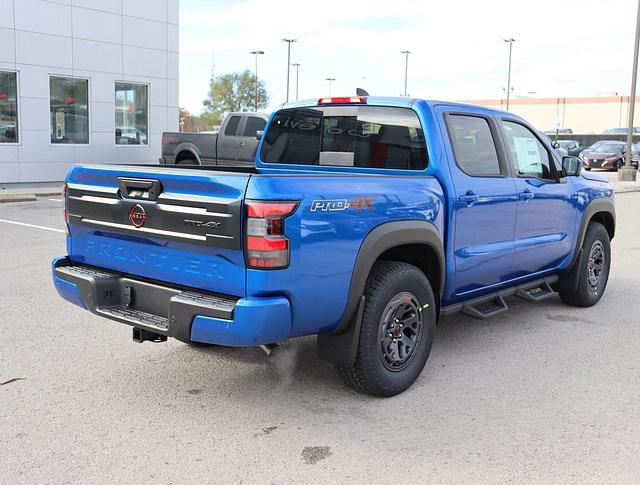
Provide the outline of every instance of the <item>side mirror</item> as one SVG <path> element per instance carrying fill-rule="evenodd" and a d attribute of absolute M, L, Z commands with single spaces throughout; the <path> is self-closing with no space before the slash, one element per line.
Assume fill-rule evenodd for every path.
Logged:
<path fill-rule="evenodd" d="M 552 146 L 554 149 L 558 149 L 560 146 L 558 142 L 556 141 L 552 141 Z"/>
<path fill-rule="evenodd" d="M 264 130 L 257 130 L 256 133 L 255 138 L 260 141 L 264 133 Z"/>
<path fill-rule="evenodd" d="M 566 156 L 562 158 L 563 176 L 577 176 L 580 174 L 582 167 L 582 163 L 580 159 L 576 157 L 572 156 Z"/>

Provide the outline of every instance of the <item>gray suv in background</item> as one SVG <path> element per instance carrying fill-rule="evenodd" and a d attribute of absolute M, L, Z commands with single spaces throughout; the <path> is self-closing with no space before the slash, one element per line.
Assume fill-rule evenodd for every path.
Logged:
<path fill-rule="evenodd" d="M 269 115 L 265 113 L 231 113 L 226 116 L 218 132 L 195 133 L 181 132 L 164 132 L 162 138 L 162 156 L 159 160 L 161 164 L 236 166 L 253 166 L 255 162 L 255 155 L 262 131 L 266 124 Z"/>

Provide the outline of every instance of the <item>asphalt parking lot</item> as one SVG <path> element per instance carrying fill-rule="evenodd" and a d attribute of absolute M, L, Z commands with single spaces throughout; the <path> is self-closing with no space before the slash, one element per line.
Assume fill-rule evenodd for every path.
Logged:
<path fill-rule="evenodd" d="M 131 328 L 96 317 L 59 299 L 50 281 L 49 261 L 65 251 L 60 201 L 46 196 L 35 202 L 0 204 L 0 218 L 29 225 L 18 225 L 0 221 L 0 322 L 0 382 L 22 378 L 0 386 L 0 483 L 189 483 L 502 482 L 636 482 L 640 476 L 640 308 L 637 291 L 640 280 L 640 192 L 617 195 L 618 229 L 613 245 L 613 264 L 609 286 L 601 302 L 591 310 L 566 307 L 555 297 L 537 305 L 510 298 L 511 311 L 485 322 L 458 315 L 444 319 L 438 328 L 432 355 L 423 374 L 410 390 L 392 399 L 378 399 L 355 394 L 342 384 L 329 365 L 316 359 L 314 338 L 292 341 L 277 356 L 269 359 L 261 350 L 192 347 L 176 341 L 159 344 L 131 342 Z"/>

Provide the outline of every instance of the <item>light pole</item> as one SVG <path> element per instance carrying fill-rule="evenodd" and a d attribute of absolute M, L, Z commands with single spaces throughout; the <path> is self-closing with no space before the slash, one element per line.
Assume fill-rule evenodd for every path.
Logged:
<path fill-rule="evenodd" d="M 256 50 L 254 51 L 250 51 L 250 54 L 255 55 L 255 110 L 257 113 L 258 109 L 258 92 L 259 88 L 258 75 L 258 56 L 264 54 L 264 51 L 260 50 Z"/>
<path fill-rule="evenodd" d="M 515 43 L 515 38 L 509 38 L 507 39 L 503 39 L 503 41 L 509 44 L 509 51 L 508 70 L 507 91 L 506 110 L 509 111 L 510 96 L 511 84 L 511 75 L 512 53 L 512 46 L 514 41 Z"/>
<path fill-rule="evenodd" d="M 640 42 L 640 0 L 638 2 L 634 51 L 630 97 L 628 129 L 626 144 L 625 165 L 622 170 L 617 171 L 619 180 L 630 181 L 636 181 L 636 171 L 631 165 L 632 157 L 632 136 L 634 124 L 634 117 L 636 90 L 636 86 L 638 65 L 638 58 Z"/>
<path fill-rule="evenodd" d="M 296 69 L 296 91 L 295 89 L 296 95 L 296 102 L 299 98 L 299 68 L 301 64 L 299 63 L 293 63 L 292 66 L 294 66 Z"/>
<path fill-rule="evenodd" d="M 331 96 L 331 85 L 334 80 L 335 82 L 335 78 L 331 77 L 328 77 L 324 79 L 327 81 L 328 81 L 329 91 L 328 95 Z"/>
<path fill-rule="evenodd" d="M 289 92 L 290 76 L 291 54 L 291 44 L 298 41 L 297 40 L 297 39 L 290 38 L 292 39 L 283 38 L 282 41 L 287 43 L 287 76 L 286 99 L 287 103 L 289 100 Z"/>
<path fill-rule="evenodd" d="M 408 72 L 408 55 L 412 52 L 408 50 L 403 50 L 399 52 L 405 55 L 405 66 L 404 87 L 404 96 L 407 96 L 407 92 Z"/>

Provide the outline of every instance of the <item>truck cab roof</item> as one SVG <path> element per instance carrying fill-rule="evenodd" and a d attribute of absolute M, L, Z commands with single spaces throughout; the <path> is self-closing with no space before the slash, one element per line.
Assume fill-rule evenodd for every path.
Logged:
<path fill-rule="evenodd" d="M 482 110 L 486 112 L 495 113 L 507 114 L 511 117 L 520 119 L 520 117 L 510 112 L 478 105 L 451 101 L 395 96 L 351 96 L 355 97 L 365 98 L 365 104 L 375 106 L 385 106 L 407 108 L 412 108 L 414 104 L 422 102 L 431 108 L 439 105 L 443 105 L 457 107 L 462 111 L 473 110 Z M 305 107 L 318 106 L 321 99 L 338 98 L 346 98 L 339 95 L 339 97 L 334 97 L 312 98 L 284 103 L 275 110 Z M 345 104 L 343 103 L 334 103 L 337 104 Z"/>

